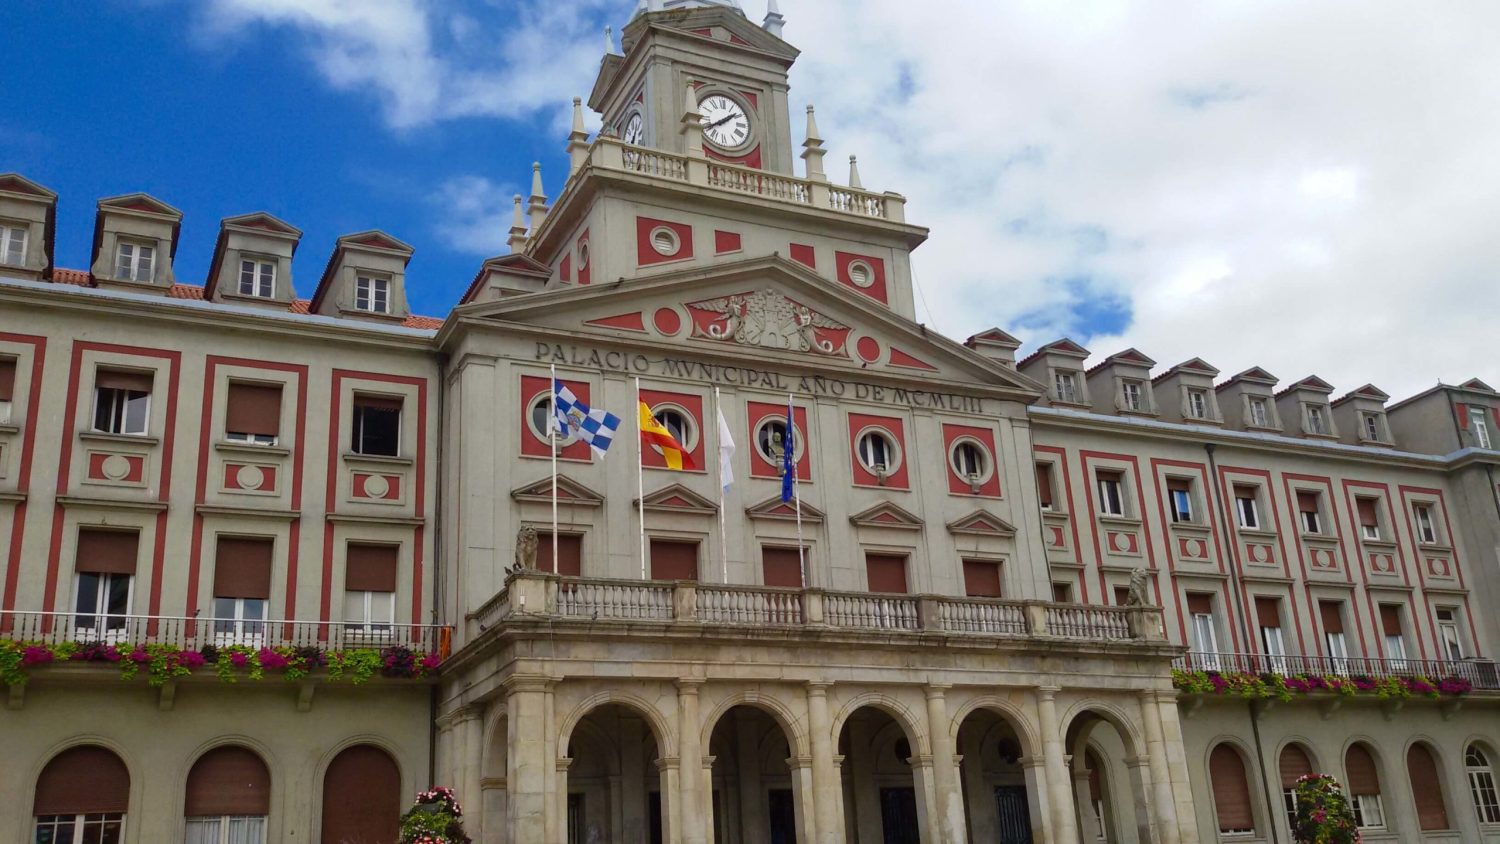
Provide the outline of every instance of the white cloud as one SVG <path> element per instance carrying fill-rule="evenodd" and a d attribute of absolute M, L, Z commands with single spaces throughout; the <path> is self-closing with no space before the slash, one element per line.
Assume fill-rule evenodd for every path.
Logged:
<path fill-rule="evenodd" d="M 505 252 L 504 246 L 513 222 L 513 198 L 518 192 L 517 185 L 492 182 L 489 178 L 469 175 L 450 178 L 442 184 L 433 199 L 432 206 L 441 216 L 436 230 L 449 246 L 459 251 L 488 256 Z"/>

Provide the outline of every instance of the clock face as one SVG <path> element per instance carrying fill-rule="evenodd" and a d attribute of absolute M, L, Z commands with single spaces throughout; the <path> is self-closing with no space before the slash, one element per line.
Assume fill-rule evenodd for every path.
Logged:
<path fill-rule="evenodd" d="M 642 144 L 644 132 L 642 115 L 638 112 L 634 112 L 628 118 L 621 133 L 622 140 L 627 144 L 638 145 Z"/>
<path fill-rule="evenodd" d="M 712 94 L 699 101 L 699 107 L 705 138 L 711 143 L 721 148 L 730 149 L 740 147 L 750 139 L 750 119 L 743 106 L 729 97 L 719 94 Z"/>

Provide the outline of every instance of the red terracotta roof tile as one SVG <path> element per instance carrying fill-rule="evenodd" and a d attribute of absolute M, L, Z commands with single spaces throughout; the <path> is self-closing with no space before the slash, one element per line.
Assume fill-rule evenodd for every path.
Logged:
<path fill-rule="evenodd" d="M 419 329 L 428 329 L 432 330 L 441 329 L 444 324 L 444 319 L 433 317 L 412 315 L 406 318 L 403 323 L 403 327 Z"/>
<path fill-rule="evenodd" d="M 199 286 L 180 284 L 173 284 L 168 292 L 169 298 L 192 300 L 198 300 L 200 301 L 204 299 L 204 288 Z"/>
<path fill-rule="evenodd" d="M 289 309 L 291 313 L 302 314 L 310 314 L 310 300 L 304 299 L 295 299 Z"/>
<path fill-rule="evenodd" d="M 52 279 L 54 283 L 69 284 L 79 286 L 91 286 L 90 274 L 88 271 L 59 268 L 54 268 L 52 272 Z"/>

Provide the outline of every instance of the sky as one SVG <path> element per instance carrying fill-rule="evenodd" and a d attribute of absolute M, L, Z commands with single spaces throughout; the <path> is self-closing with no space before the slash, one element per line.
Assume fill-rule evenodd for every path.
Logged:
<path fill-rule="evenodd" d="M 1370 381 L 1398 398 L 1441 381 L 1500 380 L 1500 49 L 1500 4 L 1479 0 L 1405 4 L 1382 0 L 1167 2 L 1104 0 L 780 0 L 788 40 L 804 52 L 791 73 L 793 104 L 815 103 L 835 180 L 855 153 L 865 186 L 908 196 L 907 219 L 933 229 L 913 259 L 919 320 L 956 339 L 997 325 L 1032 347 L 1067 334 L 1101 357 L 1134 346 L 1166 367 L 1196 356 L 1231 374 L 1258 364 L 1290 383 L 1314 372 L 1345 392 Z M 96 198 L 145 190 L 185 212 L 176 266 L 179 282 L 203 283 L 220 218 L 265 209 L 305 231 L 293 270 L 300 295 L 309 295 L 338 235 L 379 227 L 416 247 L 407 280 L 414 312 L 444 315 L 487 257 L 505 252 L 512 194 L 529 192 L 530 162 L 541 161 L 547 194 L 558 194 L 567 166 L 563 151 L 572 96 L 587 95 L 605 45 L 604 25 L 623 26 L 636 0 L 12 0 L 0 42 L 11 81 L 0 117 L 0 171 L 15 170 L 59 192 L 57 265 L 87 266 Z M 763 17 L 766 0 L 742 0 L 752 21 Z"/>

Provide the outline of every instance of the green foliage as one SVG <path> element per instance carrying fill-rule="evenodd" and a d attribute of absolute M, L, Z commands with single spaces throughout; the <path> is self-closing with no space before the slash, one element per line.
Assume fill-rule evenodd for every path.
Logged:
<path fill-rule="evenodd" d="M 463 812 L 450 788 L 438 787 L 418 794 L 414 805 L 402 817 L 400 823 L 400 844 L 471 844 L 472 840 L 464 831 L 462 823 Z"/>
<path fill-rule="evenodd" d="M 1327 774 L 1309 774 L 1299 778 L 1295 787 L 1296 813 L 1293 831 L 1294 840 L 1300 844 L 1356 844 L 1361 840 L 1350 805 L 1338 781 Z"/>
<path fill-rule="evenodd" d="M 1417 696 L 1433 699 L 1466 694 L 1472 690 L 1472 684 L 1464 679 L 1451 677 L 1436 681 L 1420 676 L 1373 678 L 1363 676 L 1349 677 L 1333 675 L 1300 674 L 1287 676 L 1274 673 L 1254 674 L 1242 672 L 1191 671 L 1173 669 L 1173 683 L 1177 689 L 1187 694 L 1232 696 L 1250 700 L 1267 699 L 1289 702 L 1296 695 L 1327 693 L 1347 697 L 1359 695 L 1370 696 L 1383 700 L 1396 699 L 1402 700 Z"/>

